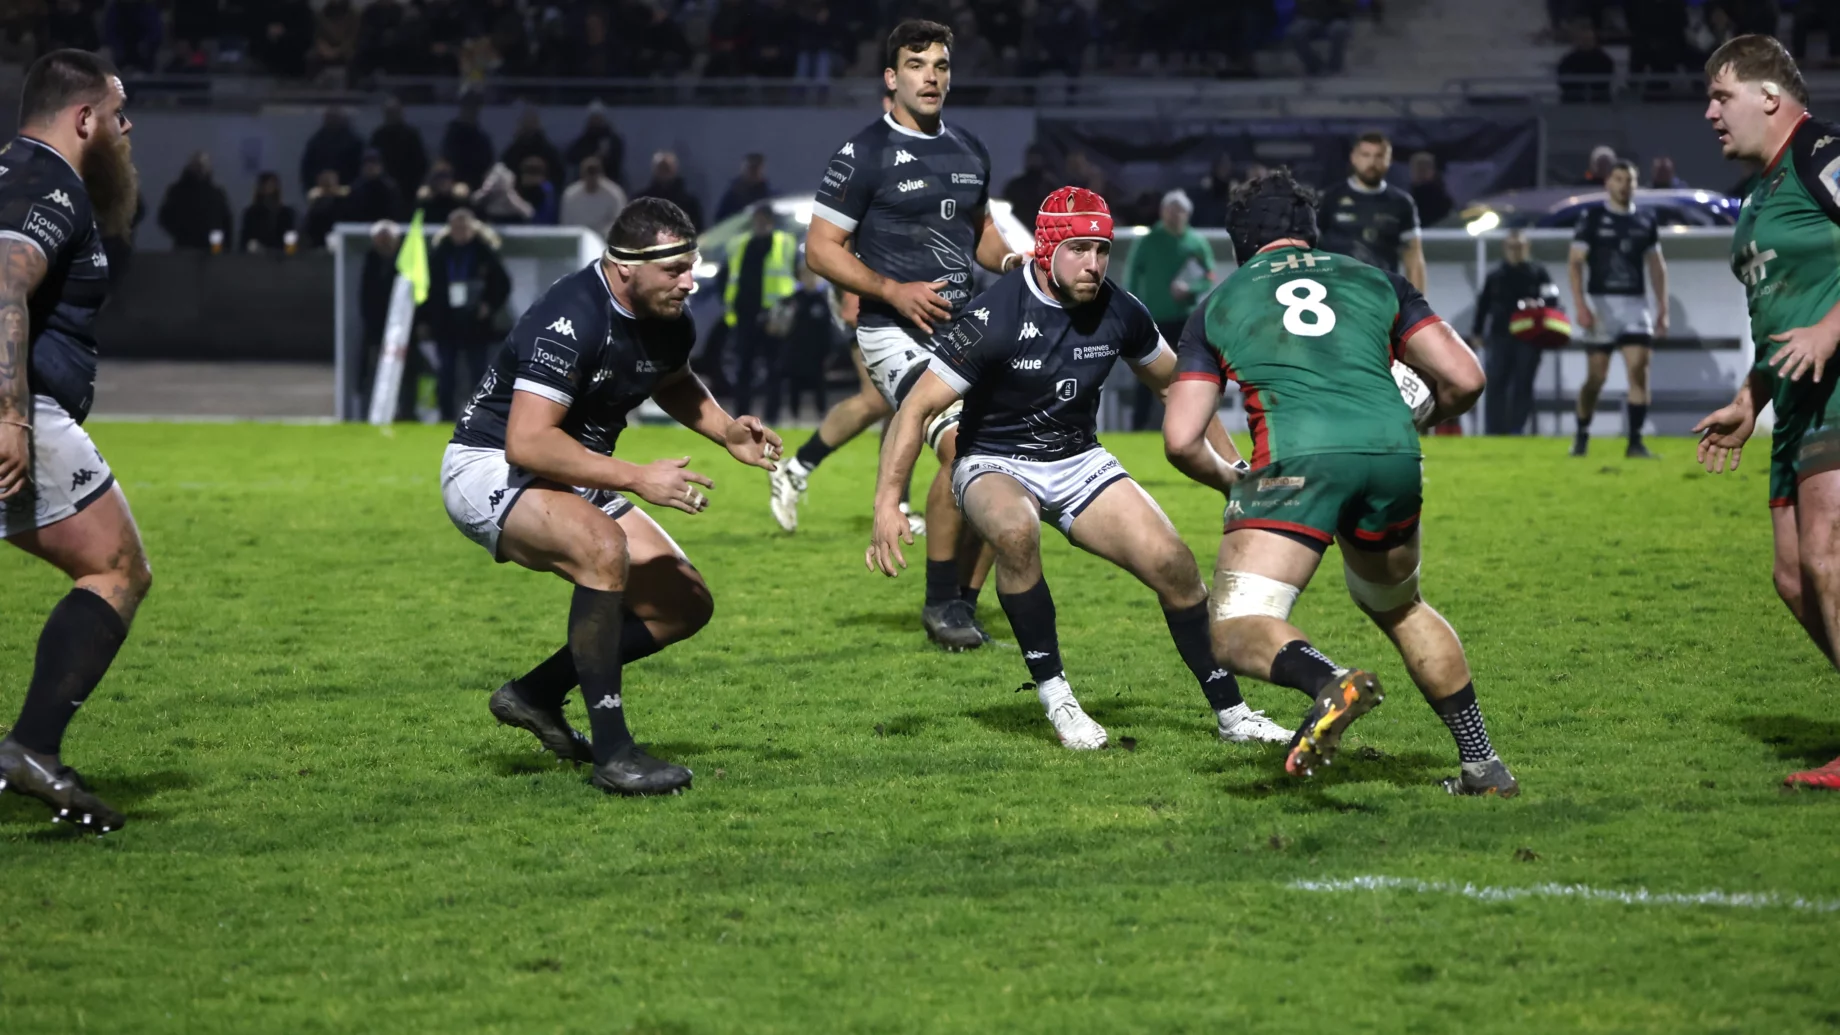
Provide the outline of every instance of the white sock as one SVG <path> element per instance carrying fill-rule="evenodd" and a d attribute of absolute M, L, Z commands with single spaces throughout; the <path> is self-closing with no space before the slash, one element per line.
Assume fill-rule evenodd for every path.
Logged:
<path fill-rule="evenodd" d="M 1038 697 L 1045 711 L 1050 712 L 1062 704 L 1074 699 L 1070 685 L 1063 675 L 1057 675 L 1041 682 L 1038 686 Z"/>

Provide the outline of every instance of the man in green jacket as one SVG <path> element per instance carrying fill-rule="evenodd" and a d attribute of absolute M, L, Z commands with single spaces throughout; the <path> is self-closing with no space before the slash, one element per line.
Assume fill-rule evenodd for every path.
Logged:
<path fill-rule="evenodd" d="M 1147 307 L 1164 340 L 1174 347 L 1189 316 L 1215 280 L 1215 264 L 1211 245 L 1189 225 L 1194 205 L 1184 190 L 1174 189 L 1163 195 L 1159 220 L 1146 235 L 1135 240 L 1127 258 L 1124 275 L 1125 287 Z M 1134 397 L 1131 428 L 1140 431 L 1161 424 L 1161 408 L 1149 388 L 1139 384 Z"/>

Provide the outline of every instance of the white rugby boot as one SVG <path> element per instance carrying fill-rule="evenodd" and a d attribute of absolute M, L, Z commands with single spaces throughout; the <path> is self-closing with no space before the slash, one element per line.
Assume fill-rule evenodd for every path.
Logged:
<path fill-rule="evenodd" d="M 798 507 L 807 490 L 810 471 L 794 456 L 783 459 L 769 475 L 770 493 L 770 509 L 773 517 L 783 530 L 790 532 L 796 531 L 798 524 Z"/>
<path fill-rule="evenodd" d="M 1084 712 L 1064 677 L 1055 677 L 1045 681 L 1037 687 L 1038 696 L 1052 725 L 1064 746 L 1071 750 L 1096 750 L 1108 747 L 1108 736 L 1106 730 Z"/>
<path fill-rule="evenodd" d="M 1289 743 L 1295 731 L 1286 729 L 1268 718 L 1264 712 L 1252 710 L 1247 703 L 1242 703 L 1217 712 L 1218 736 L 1225 743 Z"/>

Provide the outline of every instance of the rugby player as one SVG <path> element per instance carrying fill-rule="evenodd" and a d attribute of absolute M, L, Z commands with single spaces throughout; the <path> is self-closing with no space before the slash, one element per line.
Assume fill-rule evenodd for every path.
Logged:
<path fill-rule="evenodd" d="M 894 95 L 893 109 L 842 145 L 832 157 L 819 187 L 807 239 L 807 265 L 839 288 L 862 296 L 856 342 L 884 406 L 874 408 L 859 396 L 841 403 L 852 436 L 897 405 L 928 365 L 928 337 L 945 327 L 970 297 L 972 262 L 999 273 L 1026 260 L 1009 250 L 988 211 L 990 162 L 985 146 L 970 133 L 943 124 L 940 112 L 950 88 L 952 31 L 938 23 L 909 20 L 898 25 L 887 39 L 884 81 Z M 951 651 L 977 648 L 987 639 L 974 618 L 976 543 L 960 541 L 964 526 L 953 500 L 949 471 L 955 454 L 957 410 L 941 414 L 926 433 L 942 464 L 925 501 L 927 572 L 923 624 L 929 637 Z M 783 528 L 796 529 L 796 507 L 817 464 L 848 436 L 827 440 L 823 425 L 772 481 L 772 509 Z"/>
<path fill-rule="evenodd" d="M 1746 34 L 1718 47 L 1706 64 L 1710 101 L 1706 111 L 1726 156 L 1762 167 L 1744 203 L 1732 239 L 1731 266 L 1747 293 L 1756 360 L 1733 402 L 1699 421 L 1698 457 L 1710 473 L 1736 469 L 1761 407 L 1773 402 L 1775 419 L 1769 462 L 1769 487 L 1774 545 L 1774 581 L 1778 594 L 1831 664 L 1840 635 L 1840 399 L 1835 396 L 1836 365 L 1831 362 L 1840 338 L 1840 188 L 1834 177 L 1840 162 L 1840 126 L 1810 116 L 1807 90 L 1791 55 L 1772 37 Z M 1840 758 L 1817 769 L 1789 774 L 1787 785 L 1840 790 Z"/>
<path fill-rule="evenodd" d="M 1666 335 L 1668 320 L 1667 274 L 1654 213 L 1634 206 L 1637 171 L 1634 162 L 1617 161 L 1605 181 L 1607 200 L 1604 206 L 1587 210 L 1577 224 L 1569 256 L 1569 273 L 1579 326 L 1591 335 L 1586 378 L 1580 388 L 1576 406 L 1577 427 L 1570 456 L 1587 455 L 1591 423 L 1614 349 L 1622 352 L 1628 381 L 1626 458 L 1655 459 L 1643 442 L 1642 430 L 1650 403 L 1649 375 L 1652 338 Z M 1655 299 L 1652 309 L 1647 301 L 1645 279 L 1652 284 Z"/>
<path fill-rule="evenodd" d="M 1286 758 L 1286 771 L 1303 776 L 1332 761 L 1348 724 L 1382 701 L 1382 687 L 1371 671 L 1336 666 L 1288 618 L 1331 542 L 1340 543 L 1348 591 L 1363 611 L 1394 641 L 1410 675 L 1457 742 L 1462 771 L 1443 785 L 1452 793 L 1515 795 L 1519 787 L 1490 744 L 1462 646 L 1446 621 L 1423 601 L 1418 589 L 1422 465 L 1418 430 L 1467 411 L 1483 392 L 1484 376 L 1468 346 L 1403 277 L 1318 249 L 1314 198 L 1282 169 L 1244 184 L 1230 202 L 1227 225 L 1240 266 L 1191 318 L 1179 344 L 1180 381 L 1169 392 L 1164 444 L 1171 460 L 1192 477 L 1229 495 L 1212 596 L 1214 653 L 1235 672 L 1301 690 L 1313 701 Z M 1212 420 L 1226 379 L 1241 385 L 1254 443 L 1251 471 L 1237 480 L 1213 443 Z M 1389 369 L 1394 356 L 1425 376 L 1434 401 L 1416 424 Z"/>
<path fill-rule="evenodd" d="M 82 426 L 92 404 L 98 354 L 93 322 L 108 293 L 108 265 L 101 239 L 127 233 L 137 202 L 137 176 L 131 157 L 125 92 L 115 67 L 99 56 L 79 50 L 56 50 L 34 61 L 23 80 L 18 135 L 0 151 L 0 538 L 54 566 L 73 579 L 74 587 L 51 611 L 38 640 L 34 669 L 18 719 L 0 745 L 0 787 L 44 801 L 54 817 L 102 834 L 123 827 L 125 817 L 90 791 L 76 771 L 61 761 L 62 739 L 76 712 L 107 673 L 151 584 L 151 572 L 135 521 L 112 471 Z"/>
<path fill-rule="evenodd" d="M 1419 292 L 1425 290 L 1427 276 L 1417 206 L 1410 193 L 1385 181 L 1392 159 L 1392 143 L 1382 132 L 1367 132 L 1357 138 L 1350 152 L 1350 176 L 1329 188 L 1321 197 L 1319 209 L 1328 214 L 1322 229 L 1321 249 L 1347 255 L 1391 273 L 1401 273 Z"/>
<path fill-rule="evenodd" d="M 706 508 L 711 479 L 687 468 L 688 456 L 637 464 L 612 455 L 630 413 L 649 397 L 681 424 L 724 446 L 739 462 L 772 470 L 781 441 L 754 416 L 730 417 L 686 364 L 696 333 L 685 306 L 697 257 L 696 230 L 683 210 L 661 198 L 639 198 L 622 211 L 611 228 L 604 257 L 552 284 L 517 321 L 458 421 L 441 469 L 443 501 L 454 525 L 498 560 L 558 575 L 574 584 L 565 648 L 491 695 L 489 709 L 500 722 L 527 730 L 560 759 L 593 763 L 592 784 L 612 793 L 667 793 L 690 785 L 691 770 L 652 757 L 635 745 L 623 712 L 622 667 L 692 635 L 708 622 L 714 606 L 706 583 L 666 532 L 625 495 L 695 514 Z M 563 718 L 562 699 L 579 682 L 590 719 L 592 739 L 588 744 Z"/>
<path fill-rule="evenodd" d="M 1084 712 L 1065 677 L 1056 629 L 1055 606 L 1040 566 L 1041 519 L 1048 518 L 1073 543 L 1128 570 L 1156 593 L 1178 651 L 1207 696 L 1222 740 L 1283 742 L 1292 735 L 1247 706 L 1231 673 L 1217 665 L 1209 644 L 1206 590 L 1193 555 L 1160 509 L 1096 438 L 1096 417 L 1103 383 L 1121 357 L 1157 393 L 1167 391 L 1177 362 L 1142 302 L 1106 280 L 1114 227 L 1105 199 L 1084 188 L 1063 187 L 1049 195 L 1036 219 L 1036 260 L 1003 277 L 932 341 L 934 357 L 904 398 L 884 443 L 875 499 L 874 538 L 864 560 L 891 578 L 906 564 L 900 544 L 913 541 L 898 508 L 899 490 L 914 465 L 926 426 L 963 399 L 958 458 L 951 471 L 952 488 L 968 520 L 996 552 L 998 597 L 1014 631 L 1046 714 L 1066 748 L 1105 748 L 1107 731 Z M 1202 429 L 1218 456 L 1238 458 L 1217 419 Z"/>

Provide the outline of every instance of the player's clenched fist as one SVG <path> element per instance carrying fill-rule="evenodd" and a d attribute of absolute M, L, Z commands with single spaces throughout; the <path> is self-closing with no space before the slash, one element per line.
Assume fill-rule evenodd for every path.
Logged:
<path fill-rule="evenodd" d="M 661 506 L 668 506 L 694 514 L 706 508 L 708 500 L 698 487 L 713 488 L 713 481 L 705 476 L 687 469 L 690 458 L 686 456 L 679 458 L 666 458 L 641 466 L 632 490 L 648 502 Z"/>

